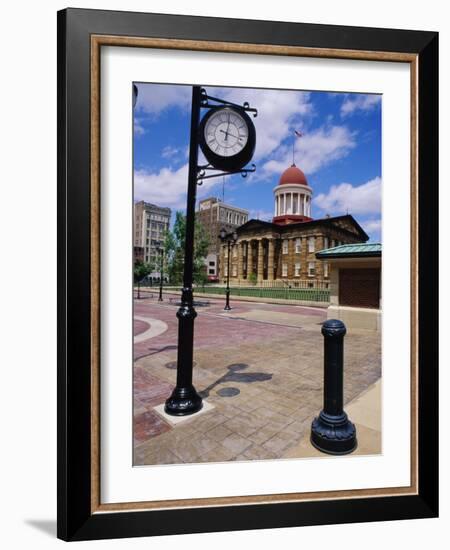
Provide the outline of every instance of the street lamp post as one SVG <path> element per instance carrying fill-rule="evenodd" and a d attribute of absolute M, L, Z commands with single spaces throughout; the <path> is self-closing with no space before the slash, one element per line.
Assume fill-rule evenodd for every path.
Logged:
<path fill-rule="evenodd" d="M 164 253 L 164 248 L 160 247 L 159 246 L 158 250 L 160 257 L 160 279 L 159 292 L 159 296 L 158 301 L 161 302 L 163 301 L 162 293 L 163 287 L 163 273 Z"/>
<path fill-rule="evenodd" d="M 232 234 L 227 234 L 226 230 L 223 227 L 220 232 L 219 238 L 220 238 L 222 242 L 227 242 L 227 272 L 226 301 L 225 305 L 224 310 L 228 311 L 231 310 L 230 303 L 230 288 L 229 284 L 230 272 L 230 258 L 231 244 L 236 244 L 238 236 L 235 230 Z"/>

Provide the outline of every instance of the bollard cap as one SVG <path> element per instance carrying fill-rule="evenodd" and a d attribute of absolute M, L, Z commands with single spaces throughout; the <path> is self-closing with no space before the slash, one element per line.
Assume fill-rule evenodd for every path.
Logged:
<path fill-rule="evenodd" d="M 321 331 L 323 336 L 330 337 L 335 337 L 339 336 L 341 337 L 345 336 L 346 332 L 346 328 L 344 323 L 337 319 L 329 319 L 323 323 Z"/>

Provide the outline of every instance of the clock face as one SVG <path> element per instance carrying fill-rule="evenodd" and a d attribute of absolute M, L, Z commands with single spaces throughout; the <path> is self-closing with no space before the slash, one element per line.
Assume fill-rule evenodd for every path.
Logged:
<path fill-rule="evenodd" d="M 245 119 L 237 112 L 229 108 L 223 108 L 213 113 L 205 125 L 204 132 L 204 137 L 206 144 L 215 154 L 225 157 L 230 157 L 236 155 L 242 151 L 248 142 L 248 129 Z"/>
<path fill-rule="evenodd" d="M 232 106 L 209 110 L 200 123 L 199 132 L 199 144 L 202 151 L 209 164 L 216 169 L 231 172 L 239 171 L 252 159 L 256 142 L 256 132 L 252 121 L 243 108 Z"/>

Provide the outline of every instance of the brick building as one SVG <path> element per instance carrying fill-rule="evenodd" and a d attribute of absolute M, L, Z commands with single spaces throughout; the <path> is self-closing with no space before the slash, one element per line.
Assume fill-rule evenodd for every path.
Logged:
<path fill-rule="evenodd" d="M 281 176 L 278 185 L 274 188 L 275 210 L 272 223 L 253 219 L 237 228 L 238 242 L 231 247 L 230 270 L 230 284 L 247 284 L 256 278 L 257 285 L 288 284 L 294 287 L 299 286 L 316 287 L 323 286 L 328 287 L 330 275 L 330 264 L 326 261 L 317 261 L 316 254 L 320 250 L 348 243 L 362 243 L 368 240 L 368 236 L 354 218 L 349 214 L 336 217 L 327 217 L 315 220 L 311 216 L 311 204 L 312 192 L 302 171 L 293 164 Z M 221 245 L 220 281 L 225 283 L 227 275 L 227 245 Z"/>
<path fill-rule="evenodd" d="M 380 243 L 366 243 L 362 244 L 344 245 L 322 251 L 317 254 L 317 258 L 328 263 L 332 266 L 330 284 L 330 304 L 327 314 L 328 318 L 337 318 L 342 320 L 348 328 L 360 328 L 381 331 L 382 287 L 381 267 L 382 263 L 382 248 Z"/>
<path fill-rule="evenodd" d="M 134 246 L 133 249 L 134 263 L 139 262 L 144 262 L 144 248 L 140 246 Z"/>
<path fill-rule="evenodd" d="M 196 213 L 196 217 L 202 224 L 208 236 L 209 240 L 208 254 L 206 260 L 206 265 L 207 275 L 210 280 L 217 280 L 219 267 L 218 260 L 221 244 L 220 240 L 218 236 L 222 227 L 231 232 L 248 221 L 249 214 L 248 210 L 236 207 L 225 203 L 214 197 L 210 197 L 199 202 L 199 208 Z"/>

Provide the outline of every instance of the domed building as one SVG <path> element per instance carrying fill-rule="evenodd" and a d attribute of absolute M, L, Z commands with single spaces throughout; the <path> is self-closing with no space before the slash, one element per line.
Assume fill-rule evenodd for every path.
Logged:
<path fill-rule="evenodd" d="M 231 247 L 230 270 L 230 284 L 256 284 L 266 286 L 288 284 L 293 287 L 311 287 L 328 288 L 329 278 L 329 264 L 325 261 L 316 261 L 316 253 L 321 250 L 348 243 L 362 243 L 370 239 L 351 214 L 341 216 L 316 219 L 312 218 L 312 201 L 313 189 L 309 186 L 305 174 L 294 163 L 281 174 L 278 185 L 273 189 L 274 197 L 274 214 L 272 222 L 252 219 L 237 228 L 238 241 Z M 222 245 L 221 250 L 219 280 L 225 283 L 227 276 L 227 245 Z"/>
<path fill-rule="evenodd" d="M 296 222 L 300 222 L 311 221 L 311 204 L 312 190 L 308 185 L 305 175 L 294 163 L 283 172 L 280 178 L 279 183 L 274 189 L 275 203 L 275 212 L 273 222 L 280 225 Z"/>

